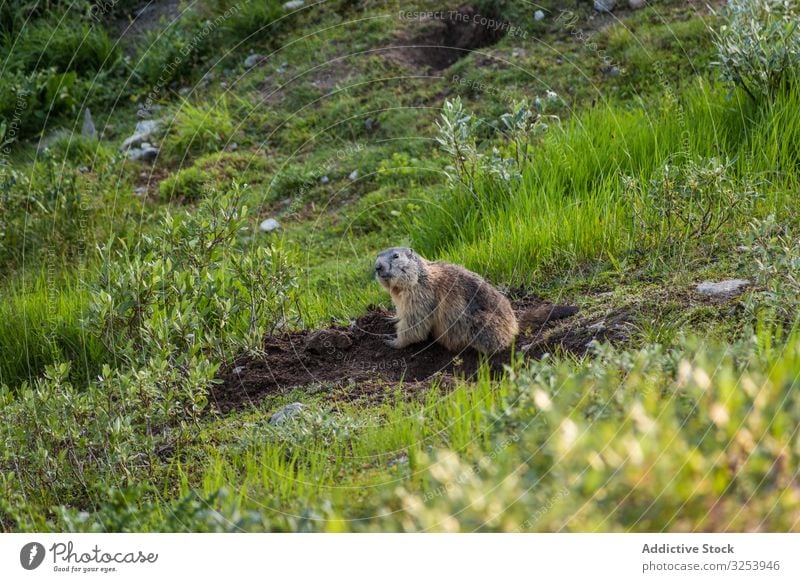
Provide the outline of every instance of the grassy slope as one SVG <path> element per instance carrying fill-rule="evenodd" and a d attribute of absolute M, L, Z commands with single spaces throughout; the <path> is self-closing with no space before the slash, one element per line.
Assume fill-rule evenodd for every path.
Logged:
<path fill-rule="evenodd" d="M 738 156 L 737 171 L 743 174 L 784 168 L 759 212 L 796 220 L 785 194 L 797 188 L 795 140 L 774 140 L 776 127 L 800 131 L 795 101 L 778 104 L 773 112 L 755 112 L 692 76 L 706 72 L 711 53 L 703 22 L 688 15 L 681 3 L 665 3 L 605 24 L 589 41 L 524 15 L 529 39 L 509 38 L 464 59 L 443 74 L 417 76 L 399 63 L 367 52 L 396 42 L 397 8 L 390 5 L 342 15 L 326 7 L 299 14 L 268 61 L 244 76 L 240 63 L 247 49 L 270 55 L 275 41 L 253 38 L 215 69 L 215 80 L 194 90 L 186 99 L 194 106 L 174 134 L 208 124 L 204 113 L 223 110 L 232 127 L 211 150 L 233 141 L 254 182 L 251 202 L 263 217 L 278 216 L 305 269 L 304 320 L 310 327 L 359 314 L 368 304 L 388 301 L 367 276 L 368 257 L 380 248 L 405 241 L 419 241 L 429 254 L 458 260 L 502 283 L 519 285 L 597 312 L 635 304 L 638 339 L 669 344 L 680 332 L 701 332 L 727 342 L 742 331 L 725 306 L 699 306 L 663 296 L 663 289 L 684 289 L 699 278 L 743 273 L 748 264 L 728 250 L 738 241 L 733 231 L 709 248 L 692 248 L 672 256 L 633 253 L 636 240 L 619 193 L 620 172 L 646 176 L 690 134 L 691 149 L 699 154 Z M 147 471 L 158 492 L 132 490 L 103 504 L 96 500 L 97 516 L 56 522 L 57 527 L 131 529 L 521 529 L 525 530 L 795 528 L 797 500 L 791 490 L 759 505 L 758 493 L 784 486 L 792 471 L 770 471 L 770 461 L 791 439 L 743 412 L 758 395 L 734 391 L 748 347 L 716 351 L 690 347 L 680 356 L 661 354 L 659 347 L 629 356 L 608 355 L 590 363 L 557 359 L 498 385 L 485 378 L 446 395 L 433 392 L 420 404 L 399 397 L 376 409 L 352 404 L 330 411 L 324 386 L 315 396 L 299 391 L 261 404 L 258 409 L 208 421 L 181 438 L 170 460 Z M 433 124 L 444 96 L 461 95 L 478 115 L 497 115 L 509 106 L 495 91 L 452 82 L 453 75 L 507 90 L 504 96 L 537 95 L 550 87 L 567 98 L 561 131 L 550 132 L 518 191 L 500 205 L 482 209 L 465 228 L 412 207 L 443 191 L 443 159 L 433 146 Z M 792 403 L 784 389 L 793 384 L 796 354 L 764 351 L 750 359 L 764 417 L 776 417 Z M 45 308 L 65 339 L 80 335 L 81 299 L 69 299 L 69 280 L 55 312 L 40 289 L 11 285 L 3 293 L 32 321 Z M 70 357 L 12 319 L 3 318 L 3 334 L 42 347 L 20 367 L 20 347 L 0 365 L 10 385 L 37 373 L 47 361 Z M 297 428 L 272 429 L 266 423 L 270 409 L 299 398 L 312 410 Z M 755 475 L 739 479 L 724 470 L 741 452 L 728 445 L 745 434 L 761 447 L 749 460 Z M 681 385 L 673 360 L 682 359 L 722 381 L 704 393 L 701 371 Z M 179 148 L 162 165 L 171 174 L 202 163 L 202 149 L 185 158 Z M 619 78 L 601 72 L 598 46 L 627 69 Z M 121 196 L 129 196 L 137 173 L 124 169 Z M 723 424 L 710 411 L 721 401 L 733 419 Z M 658 484 L 677 476 L 681 485 L 670 495 Z M 393 208 L 408 219 L 396 226 L 382 208 Z M 145 226 L 159 210 L 156 202 L 140 214 Z M 412 224 L 417 213 L 432 217 L 422 230 Z M 658 420 L 657 436 L 643 429 L 650 417 Z M 124 129 L 133 124 L 133 111 L 126 108 Z M 555 403 L 550 409 L 537 390 L 547 392 Z M 176 99 L 167 101 L 170 114 L 182 107 Z M 213 182 L 228 179 L 203 169 Z M 376 121 L 374 131 L 365 128 L 366 117 Z M 577 446 L 564 444 L 577 433 Z"/>

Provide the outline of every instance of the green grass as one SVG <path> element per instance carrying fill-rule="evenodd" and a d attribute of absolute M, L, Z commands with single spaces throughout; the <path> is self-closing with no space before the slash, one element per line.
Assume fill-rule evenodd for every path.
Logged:
<path fill-rule="evenodd" d="M 24 382 L 31 383 L 42 374 L 46 366 L 62 362 L 72 362 L 72 379 L 79 384 L 84 384 L 95 378 L 108 355 L 97 337 L 88 334 L 82 324 L 88 302 L 87 290 L 79 283 L 79 277 L 61 276 L 43 271 L 17 281 L 13 287 L 2 289 L 3 301 L 0 305 L 0 342 L 4 346 L 0 356 L 0 384 L 16 389 Z"/>
<path fill-rule="evenodd" d="M 171 121 L 168 134 L 165 140 L 165 152 L 174 159 L 181 160 L 219 151 L 231 141 L 235 132 L 235 123 L 228 108 L 226 101 L 223 99 L 213 103 L 195 104 L 185 101 L 179 107 Z"/>
<path fill-rule="evenodd" d="M 444 256 L 505 282 L 527 286 L 536 276 L 549 276 L 598 261 L 612 263 L 636 249 L 639 241 L 629 202 L 623 195 L 622 177 L 629 176 L 647 179 L 679 153 L 689 159 L 720 156 L 735 160 L 735 174 L 760 177 L 759 188 L 767 197 L 756 214 L 785 213 L 791 203 L 789 196 L 798 183 L 796 143 L 776 140 L 774 119 L 781 119 L 781 130 L 793 135 L 800 130 L 797 97 L 787 93 L 761 111 L 742 98 L 729 99 L 725 89 L 700 83 L 675 103 L 667 98 L 658 106 L 623 108 L 610 105 L 572 119 L 552 128 L 536 149 L 533 164 L 527 169 L 521 185 L 509 192 L 481 182 L 475 192 L 456 191 L 434 200 L 424 209 L 415 243 L 429 255 Z M 745 221 L 752 217 L 742 216 L 738 220 Z"/>
<path fill-rule="evenodd" d="M 712 48 L 705 18 L 692 17 L 684 2 L 662 2 L 602 25 L 583 19 L 580 39 L 555 20 L 564 3 L 544 0 L 545 21 L 513 1 L 480 0 L 480 10 L 498 10 L 529 32 L 528 39 L 508 36 L 440 73 L 430 73 L 383 49 L 414 35 L 414 23 L 399 22 L 394 7 L 339 2 L 322 4 L 278 22 L 280 2 L 251 2 L 206 35 L 202 23 L 234 3 L 220 0 L 198 6 L 167 29 L 166 22 L 131 45 L 130 83 L 101 63 L 117 63 L 101 27 L 87 34 L 83 24 L 46 40 L 43 19 L 19 36 L 19 66 L 36 72 L 6 74 L 0 82 L 0 113 L 8 128 L 25 88 L 33 95 L 21 113 L 25 127 L 9 159 L 30 183 L 6 173 L 0 189 L 3 284 L 0 302 L 0 531 L 688 531 L 797 530 L 800 503 L 795 488 L 798 362 L 796 204 L 800 163 L 800 96 L 789 93 L 757 106 L 709 80 Z M 248 252 L 276 242 L 299 286 L 288 324 L 307 329 L 348 322 L 373 305 L 390 306 L 389 296 L 372 280 L 373 255 L 387 246 L 411 244 L 429 258 L 460 262 L 505 287 L 522 286 L 555 301 L 577 304 L 584 318 L 622 310 L 631 316 L 630 343 L 616 350 L 599 345 L 584 359 L 561 353 L 513 367 L 507 375 L 409 393 L 406 386 L 387 386 L 383 404 L 347 400 L 351 386 L 300 387 L 223 416 L 201 415 L 210 375 L 233 357 L 228 345 L 255 347 L 238 268 L 257 275 L 260 299 L 274 293 L 281 278 Z M 565 100 L 517 184 L 479 178 L 474 192 L 447 188 L 444 170 L 453 161 L 435 148 L 435 122 L 444 99 L 458 96 L 480 117 L 497 119 L 515 97 L 540 95 L 552 88 Z M 643 232 L 623 187 L 626 174 L 644 182 L 681 157 L 697 161 L 713 157 L 732 159 L 731 184 L 755 182 L 763 195 L 751 211 L 738 213 L 717 235 L 660 247 L 662 222 Z M 43 155 L 27 139 L 46 127 L 75 123 L 88 94 L 96 120 L 108 113 L 114 139 L 123 139 L 145 100 L 162 105 L 167 129 L 157 167 L 117 163 L 112 142 L 62 137 Z M 204 208 L 213 189 L 225 190 L 235 179 L 252 185 L 241 201 L 252 211 L 214 270 L 200 269 L 202 254 L 219 243 Z M 727 303 L 700 302 L 690 291 L 699 280 L 750 277 L 757 285 L 741 299 Z M 112 292 L 119 325 L 114 358 L 104 352 L 91 309 L 106 300 L 85 285 Z M 98 285 L 95 244 L 133 247 L 144 239 L 159 247 L 146 258 L 130 252 L 117 255 L 105 285 Z M 307 412 L 279 427 L 269 424 L 271 412 L 299 399 Z M 130 192 L 145 181 L 160 180 L 160 197 L 133 202 Z M 482 152 L 507 148 L 489 124 L 481 125 Z M 167 211 L 194 224 L 187 229 L 156 230 Z M 34 64 L 46 41 L 62 50 L 44 55 L 56 73 Z M 278 235 L 258 232 L 256 224 L 268 216 L 280 220 Z M 252 50 L 270 58 L 245 73 L 243 61 Z M 618 77 L 603 72 L 603 53 L 624 69 Z M 134 305 L 152 303 L 146 326 Z M 404 9 L 431 9 L 433 3 L 415 0 Z M 591 14 L 590 3 L 573 7 L 582 19 Z M 775 222 L 748 224 L 771 213 Z"/>

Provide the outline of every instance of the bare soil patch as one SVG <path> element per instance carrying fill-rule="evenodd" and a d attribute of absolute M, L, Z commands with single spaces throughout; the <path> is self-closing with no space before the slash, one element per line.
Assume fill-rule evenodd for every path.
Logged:
<path fill-rule="evenodd" d="M 338 398 L 380 400 L 381 395 L 400 389 L 411 392 L 427 389 L 434 381 L 447 386 L 457 378 L 472 378 L 478 370 L 482 356 L 470 349 L 454 354 L 431 340 L 398 350 L 387 345 L 385 340 L 394 336 L 393 312 L 373 308 L 350 325 L 317 330 L 304 330 L 271 337 L 265 341 L 263 356 L 242 355 L 222 370 L 210 396 L 211 405 L 223 413 L 258 402 L 266 396 L 282 394 L 299 387 L 307 387 L 310 394 L 322 386 L 334 388 Z M 513 301 L 522 329 L 517 341 L 516 351 L 528 357 L 540 357 L 545 353 L 562 350 L 577 354 L 584 354 L 593 339 L 614 341 L 626 338 L 625 313 L 617 313 L 600 320 L 594 319 L 584 320 L 576 316 L 578 310 L 575 306 L 555 305 L 532 296 Z M 511 358 L 511 350 L 506 350 L 488 357 L 490 369 L 499 373 Z"/>

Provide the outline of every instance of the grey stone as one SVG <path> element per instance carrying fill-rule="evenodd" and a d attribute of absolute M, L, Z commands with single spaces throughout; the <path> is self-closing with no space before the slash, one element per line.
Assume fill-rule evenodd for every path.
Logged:
<path fill-rule="evenodd" d="M 245 60 L 243 65 L 247 68 L 251 68 L 258 64 L 266 58 L 266 56 L 256 53 L 249 55 Z"/>
<path fill-rule="evenodd" d="M 128 150 L 127 154 L 128 160 L 139 161 L 152 161 L 156 159 L 159 153 L 159 149 L 148 145 L 150 147 L 134 148 Z"/>
<path fill-rule="evenodd" d="M 147 193 L 147 188 L 142 186 L 135 188 L 132 193 L 139 195 L 143 195 Z"/>
<path fill-rule="evenodd" d="M 604 12 L 608 13 L 612 12 L 616 5 L 616 0 L 594 0 L 594 9 L 599 12 Z"/>
<path fill-rule="evenodd" d="M 233 373 L 237 375 L 240 375 L 245 369 L 246 368 L 242 366 L 238 366 L 233 369 Z"/>
<path fill-rule="evenodd" d="M 367 118 L 365 121 L 365 127 L 368 131 L 372 131 L 374 129 L 375 125 L 375 121 L 371 118 Z"/>
<path fill-rule="evenodd" d="M 298 9 L 304 5 L 304 0 L 291 0 L 284 3 L 283 8 L 290 11 Z"/>
<path fill-rule="evenodd" d="M 713 297 L 731 297 L 740 294 L 747 287 L 751 285 L 750 280 L 738 279 L 731 279 L 718 282 L 705 281 L 697 285 L 696 292 Z"/>
<path fill-rule="evenodd" d="M 305 407 L 301 402 L 293 402 L 281 408 L 270 417 L 269 423 L 273 425 L 279 425 L 301 412 Z"/>
<path fill-rule="evenodd" d="M 148 141 L 153 134 L 157 131 L 161 124 L 161 120 L 152 119 L 147 120 L 142 120 L 137 123 L 132 135 L 125 140 L 120 147 L 120 151 L 124 151 L 133 147 L 140 146 Z"/>
<path fill-rule="evenodd" d="M 354 181 L 358 179 L 359 174 L 358 170 L 353 170 L 348 176 L 351 181 Z"/>
<path fill-rule="evenodd" d="M 545 15 L 543 11 L 541 10 L 536 10 L 534 13 L 534 18 L 536 21 L 540 21 L 544 19 Z"/>
<path fill-rule="evenodd" d="M 95 125 L 93 121 L 91 113 L 88 107 L 84 111 L 84 118 L 82 128 L 82 135 L 89 138 L 96 139 L 98 135 Z"/>
<path fill-rule="evenodd" d="M 610 77 L 618 77 L 620 74 L 620 69 L 616 66 L 611 66 L 606 72 L 606 74 Z"/>
<path fill-rule="evenodd" d="M 261 231 L 266 232 L 271 232 L 276 230 L 281 227 L 279 223 L 275 218 L 269 218 L 263 221 L 262 221 L 259 227 Z"/>
<path fill-rule="evenodd" d="M 329 183 L 330 180 L 328 176 L 326 175 L 325 175 L 320 178 L 320 182 L 321 184 L 325 184 Z"/>
<path fill-rule="evenodd" d="M 646 4 L 646 0 L 628 0 L 628 4 L 631 9 L 638 9 L 644 7 Z"/>

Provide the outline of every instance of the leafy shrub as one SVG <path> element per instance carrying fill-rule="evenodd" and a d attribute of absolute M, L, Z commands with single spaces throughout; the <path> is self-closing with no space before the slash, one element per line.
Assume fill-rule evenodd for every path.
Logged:
<path fill-rule="evenodd" d="M 486 443 L 463 451 L 445 448 L 417 452 L 414 477 L 385 496 L 384 505 L 370 509 L 374 518 L 353 525 L 371 531 L 697 531 L 749 531 L 757 524 L 771 530 L 791 531 L 800 514 L 800 496 L 795 492 L 786 497 L 786 486 L 792 482 L 799 453 L 793 439 L 800 396 L 795 388 L 800 354 L 800 338 L 793 336 L 780 348 L 764 354 L 757 346 L 764 338 L 711 348 L 700 340 L 684 340 L 680 349 L 672 351 L 659 346 L 633 351 L 618 351 L 607 346 L 597 346 L 594 358 L 577 363 L 552 358 L 534 363 L 514 375 L 504 405 L 491 414 L 494 429 Z"/>
<path fill-rule="evenodd" d="M 765 219 L 754 221 L 744 238 L 744 248 L 754 260 L 756 280 L 761 290 L 753 295 L 749 307 L 751 314 L 751 321 L 756 321 L 764 309 L 768 310 L 767 318 L 789 326 L 795 325 L 800 317 L 800 238 L 791 226 L 778 222 L 773 215 Z"/>
<path fill-rule="evenodd" d="M 730 0 L 725 11 L 724 25 L 714 34 L 718 60 L 723 79 L 742 89 L 754 100 L 772 97 L 776 91 L 796 84 L 796 76 L 800 71 L 800 4 L 784 0 Z"/>
<path fill-rule="evenodd" d="M 691 160 L 665 164 L 647 183 L 633 178 L 626 178 L 625 183 L 626 196 L 641 227 L 642 235 L 658 243 L 669 245 L 676 242 L 692 240 L 716 234 L 721 228 L 747 213 L 758 199 L 758 194 L 752 186 L 732 177 L 732 162 L 707 159 L 698 162 Z"/>
<path fill-rule="evenodd" d="M 228 348 L 258 347 L 264 334 L 270 333 L 289 316 L 288 311 L 293 300 L 296 283 L 289 269 L 286 256 L 279 246 L 242 241 L 248 211 L 241 203 L 244 189 L 235 183 L 231 190 L 223 193 L 213 192 L 193 210 L 176 216 L 168 213 L 157 232 L 143 237 L 133 245 L 120 241 L 105 246 L 102 250 L 103 263 L 90 320 L 94 331 L 116 358 L 135 366 L 158 357 L 165 366 L 180 368 L 203 354 L 215 353 L 219 358 L 226 358 Z"/>
<path fill-rule="evenodd" d="M 234 134 L 235 124 L 225 101 L 195 105 L 185 101 L 177 112 L 173 120 L 172 125 L 164 143 L 166 152 L 171 156 L 179 158 L 190 157 L 218 151 L 228 143 Z"/>

